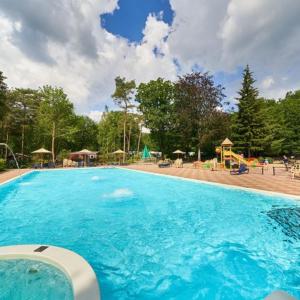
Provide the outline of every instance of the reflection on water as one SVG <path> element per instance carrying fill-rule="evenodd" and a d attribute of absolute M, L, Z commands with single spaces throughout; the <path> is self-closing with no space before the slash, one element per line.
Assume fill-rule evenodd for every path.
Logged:
<path fill-rule="evenodd" d="M 286 236 L 295 240 L 300 240 L 300 207 L 285 207 L 281 208 L 275 208 L 267 212 L 267 215 L 277 223 L 282 231 Z"/>

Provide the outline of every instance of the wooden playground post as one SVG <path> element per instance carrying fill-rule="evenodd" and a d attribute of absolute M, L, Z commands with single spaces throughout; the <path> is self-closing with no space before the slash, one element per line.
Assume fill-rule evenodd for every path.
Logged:
<path fill-rule="evenodd" d="M 224 168 L 225 166 L 225 151 L 229 151 L 230 155 L 230 160 L 229 169 L 231 170 L 232 151 L 232 149 L 233 143 L 227 138 L 222 142 L 221 147 L 221 160 L 222 164 L 224 161 Z"/>

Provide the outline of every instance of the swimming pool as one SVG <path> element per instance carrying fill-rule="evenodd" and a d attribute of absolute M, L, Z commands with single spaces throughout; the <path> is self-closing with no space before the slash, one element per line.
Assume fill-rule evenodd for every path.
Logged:
<path fill-rule="evenodd" d="M 300 203 L 288 198 L 213 185 L 119 169 L 76 169 L 71 170 L 35 171 L 16 180 L 0 186 L 0 245 L 19 244 L 49 244 L 67 248 L 76 252 L 85 258 L 94 269 L 100 282 L 102 299 L 261 299 L 275 289 L 282 289 L 300 298 Z"/>
<path fill-rule="evenodd" d="M 62 271 L 51 265 L 40 261 L 25 259 L 12 259 L 4 260 L 0 259 L 0 299 L 5 300 L 13 300 L 28 299 L 33 300 L 50 299 L 73 300 L 73 295 L 72 288 L 69 280 Z"/>

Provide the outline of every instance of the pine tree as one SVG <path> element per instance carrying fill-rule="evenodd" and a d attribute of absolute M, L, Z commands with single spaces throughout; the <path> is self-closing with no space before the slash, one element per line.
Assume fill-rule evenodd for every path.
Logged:
<path fill-rule="evenodd" d="M 238 111 L 233 119 L 232 132 L 232 137 L 234 141 L 236 148 L 246 153 L 249 158 L 252 152 L 257 152 L 262 150 L 263 138 L 263 123 L 261 118 L 260 109 L 260 103 L 258 99 L 258 90 L 254 86 L 255 81 L 248 65 L 247 65 L 243 72 L 243 76 L 242 89 L 238 92 L 239 96 L 236 100 L 238 101 Z"/>

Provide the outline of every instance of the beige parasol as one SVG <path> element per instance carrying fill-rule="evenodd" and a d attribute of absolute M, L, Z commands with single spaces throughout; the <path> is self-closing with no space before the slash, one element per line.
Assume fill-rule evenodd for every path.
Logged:
<path fill-rule="evenodd" d="M 47 150 L 44 148 L 40 148 L 40 149 L 33 151 L 32 154 L 36 154 L 40 156 L 40 160 L 41 166 L 42 168 L 44 161 L 44 155 L 48 154 L 52 154 L 52 152 L 48 150 Z"/>
<path fill-rule="evenodd" d="M 180 154 L 184 154 L 186 153 L 182 151 L 177 149 L 177 150 L 173 152 L 173 154 L 177 154 L 177 157 L 178 159 Z"/>
<path fill-rule="evenodd" d="M 121 163 L 121 155 L 123 155 L 127 153 L 120 149 L 117 150 L 112 153 L 115 154 L 119 156 L 119 166 Z"/>

